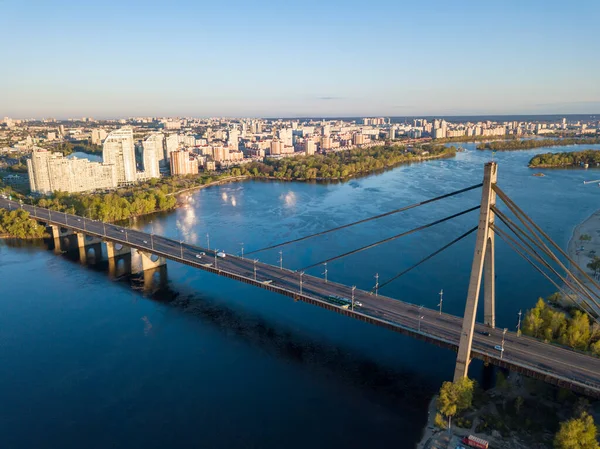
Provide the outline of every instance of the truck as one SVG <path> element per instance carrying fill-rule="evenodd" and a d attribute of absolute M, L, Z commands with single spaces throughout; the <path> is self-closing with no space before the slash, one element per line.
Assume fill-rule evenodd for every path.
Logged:
<path fill-rule="evenodd" d="M 462 439 L 462 443 L 470 447 L 471 447 L 479 449 L 488 449 L 489 447 L 489 442 L 486 440 L 471 435 L 467 436 Z"/>

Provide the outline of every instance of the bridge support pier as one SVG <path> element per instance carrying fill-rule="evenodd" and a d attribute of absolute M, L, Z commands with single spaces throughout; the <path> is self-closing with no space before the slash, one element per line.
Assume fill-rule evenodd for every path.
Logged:
<path fill-rule="evenodd" d="M 495 299 L 494 284 L 494 252 L 493 247 L 494 241 L 493 234 L 490 229 L 490 224 L 493 219 L 493 212 L 490 207 L 495 203 L 495 195 L 491 186 L 497 183 L 497 164 L 493 162 L 485 163 L 481 204 L 475 249 L 470 277 L 466 304 L 454 375 L 454 381 L 467 377 L 469 364 L 471 359 L 471 353 L 478 301 L 479 297 L 484 264 L 486 265 L 485 276 L 485 286 L 486 292 L 484 296 L 485 322 L 489 325 L 494 326 L 494 305 Z"/>
<path fill-rule="evenodd" d="M 54 252 L 59 254 L 62 253 L 62 238 L 68 238 L 74 234 L 74 232 L 56 225 L 49 225 L 48 227 L 50 230 L 50 234 L 53 240 L 54 246 Z"/>
<path fill-rule="evenodd" d="M 112 259 L 116 257 L 126 255 L 131 253 L 131 249 L 129 247 L 116 243 L 107 241 L 106 243 L 107 257 L 108 259 Z"/>
<path fill-rule="evenodd" d="M 77 244 L 79 251 L 79 258 L 81 263 L 87 263 L 87 250 L 90 245 L 95 245 L 99 247 L 101 240 L 83 233 L 77 232 L 76 235 L 77 240 Z M 97 247 L 94 251 L 98 251 Z"/>
<path fill-rule="evenodd" d="M 166 259 L 163 257 L 157 257 L 154 261 L 152 254 L 144 251 L 136 250 L 132 250 L 131 254 L 132 260 L 131 267 L 132 265 L 132 273 L 137 273 L 152 269 L 166 265 Z"/>

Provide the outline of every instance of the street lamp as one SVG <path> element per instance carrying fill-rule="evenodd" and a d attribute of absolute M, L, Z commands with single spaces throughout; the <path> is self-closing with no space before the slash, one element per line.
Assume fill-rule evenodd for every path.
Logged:
<path fill-rule="evenodd" d="M 280 249 L 279 254 L 279 260 L 280 270 L 282 270 L 282 265 L 283 259 L 282 252 Z"/>
<path fill-rule="evenodd" d="M 351 295 L 352 312 L 353 310 L 354 312 L 354 303 L 355 293 L 356 286 L 352 286 Z"/>
<path fill-rule="evenodd" d="M 241 246 L 241 258 L 244 259 L 244 244 L 242 241 Z"/>
<path fill-rule="evenodd" d="M 302 294 L 303 280 L 303 278 L 304 272 L 300 272 L 299 285 L 300 294 Z"/>
<path fill-rule="evenodd" d="M 207 249 L 210 249 L 210 245 L 209 234 L 207 231 L 206 235 L 207 241 Z"/>
<path fill-rule="evenodd" d="M 503 358 L 504 348 L 505 339 L 505 335 L 507 331 L 507 328 L 504 328 L 503 330 L 503 334 L 501 346 L 501 359 Z"/>
<path fill-rule="evenodd" d="M 256 264 L 258 261 L 258 259 L 254 259 L 253 262 L 254 279 L 256 282 L 257 278 L 257 269 Z"/>
<path fill-rule="evenodd" d="M 521 320 L 522 310 L 519 310 L 518 315 L 519 319 L 518 317 L 517 332 L 517 336 L 521 336 L 521 332 L 520 328 L 521 324 Z"/>
<path fill-rule="evenodd" d="M 218 269 L 217 262 L 217 255 L 218 249 L 215 248 L 214 253 L 214 261 L 215 269 Z"/>
<path fill-rule="evenodd" d="M 440 296 L 440 303 L 438 304 L 439 308 L 439 312 L 440 316 L 442 313 L 443 295 L 443 290 L 442 288 L 439 294 Z"/>
<path fill-rule="evenodd" d="M 421 320 L 423 320 L 424 319 L 424 315 L 422 315 L 422 311 L 424 307 L 422 304 L 418 309 L 418 330 L 420 333 L 421 329 Z"/>
<path fill-rule="evenodd" d="M 328 270 L 327 269 L 327 263 L 324 263 L 324 268 L 325 268 L 323 273 L 324 275 L 324 279 L 326 284 L 328 282 L 327 277 Z"/>
<path fill-rule="evenodd" d="M 375 276 L 376 281 L 375 286 L 375 296 L 378 296 L 379 280 L 379 276 L 377 272 Z"/>
<path fill-rule="evenodd" d="M 182 260 L 183 258 L 183 242 L 184 241 L 180 240 L 181 257 Z"/>

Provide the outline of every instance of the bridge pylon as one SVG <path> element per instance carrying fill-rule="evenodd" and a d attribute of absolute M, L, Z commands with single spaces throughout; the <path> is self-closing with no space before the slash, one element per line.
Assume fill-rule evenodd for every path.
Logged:
<path fill-rule="evenodd" d="M 454 381 L 467 377 L 469 364 L 471 359 L 471 351 L 482 278 L 484 276 L 484 323 L 491 327 L 495 327 L 495 289 L 494 234 L 490 227 L 494 220 L 494 214 L 491 208 L 496 203 L 496 195 L 492 188 L 497 181 L 497 163 L 489 162 L 484 165 L 484 172 L 481 203 L 475 249 L 472 265 L 465 310 L 454 375 Z"/>

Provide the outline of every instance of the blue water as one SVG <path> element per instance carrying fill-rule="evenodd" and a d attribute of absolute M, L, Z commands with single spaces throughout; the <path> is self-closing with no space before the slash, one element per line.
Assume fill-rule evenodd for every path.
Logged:
<path fill-rule="evenodd" d="M 58 256 L 41 244 L 0 241 L 0 447 L 34 448 L 190 448 L 414 447 L 425 423 L 427 402 L 443 380 L 452 376 L 454 353 L 235 282 L 168 262 L 166 276 L 155 275 L 153 287 L 142 290 L 139 279 L 111 279 L 101 266 L 83 266 L 66 255 Z M 211 246 L 233 253 L 257 248 L 353 221 L 482 181 L 482 164 L 492 156 L 466 144 L 467 151 L 452 159 L 416 164 L 340 184 L 277 183 L 253 181 L 210 188 L 189 194 L 188 205 L 173 212 L 142 219 L 131 225 L 205 246 L 208 232 Z M 564 247 L 576 225 L 599 208 L 600 189 L 581 181 L 600 178 L 598 170 L 544 170 L 546 178 L 533 177 L 526 165 L 532 155 L 548 150 L 497 153 L 500 186 Z M 383 282 L 476 224 L 476 212 L 458 219 L 328 265 L 330 279 L 370 289 L 378 272 Z M 478 204 L 480 192 L 472 192 L 438 203 L 284 248 L 284 266 L 296 269 Z M 462 314 L 475 236 L 471 236 L 383 289 L 380 293 L 428 307 L 437 307 L 439 289 L 444 289 L 444 311 Z M 499 241 L 497 245 L 497 325 L 514 329 L 519 309 L 530 307 L 538 297 L 552 293 L 554 288 Z M 277 263 L 279 250 L 256 254 L 261 261 Z M 473 375 L 480 376 L 480 365 L 473 363 Z M 322 267 L 309 271 L 319 275 Z"/>

